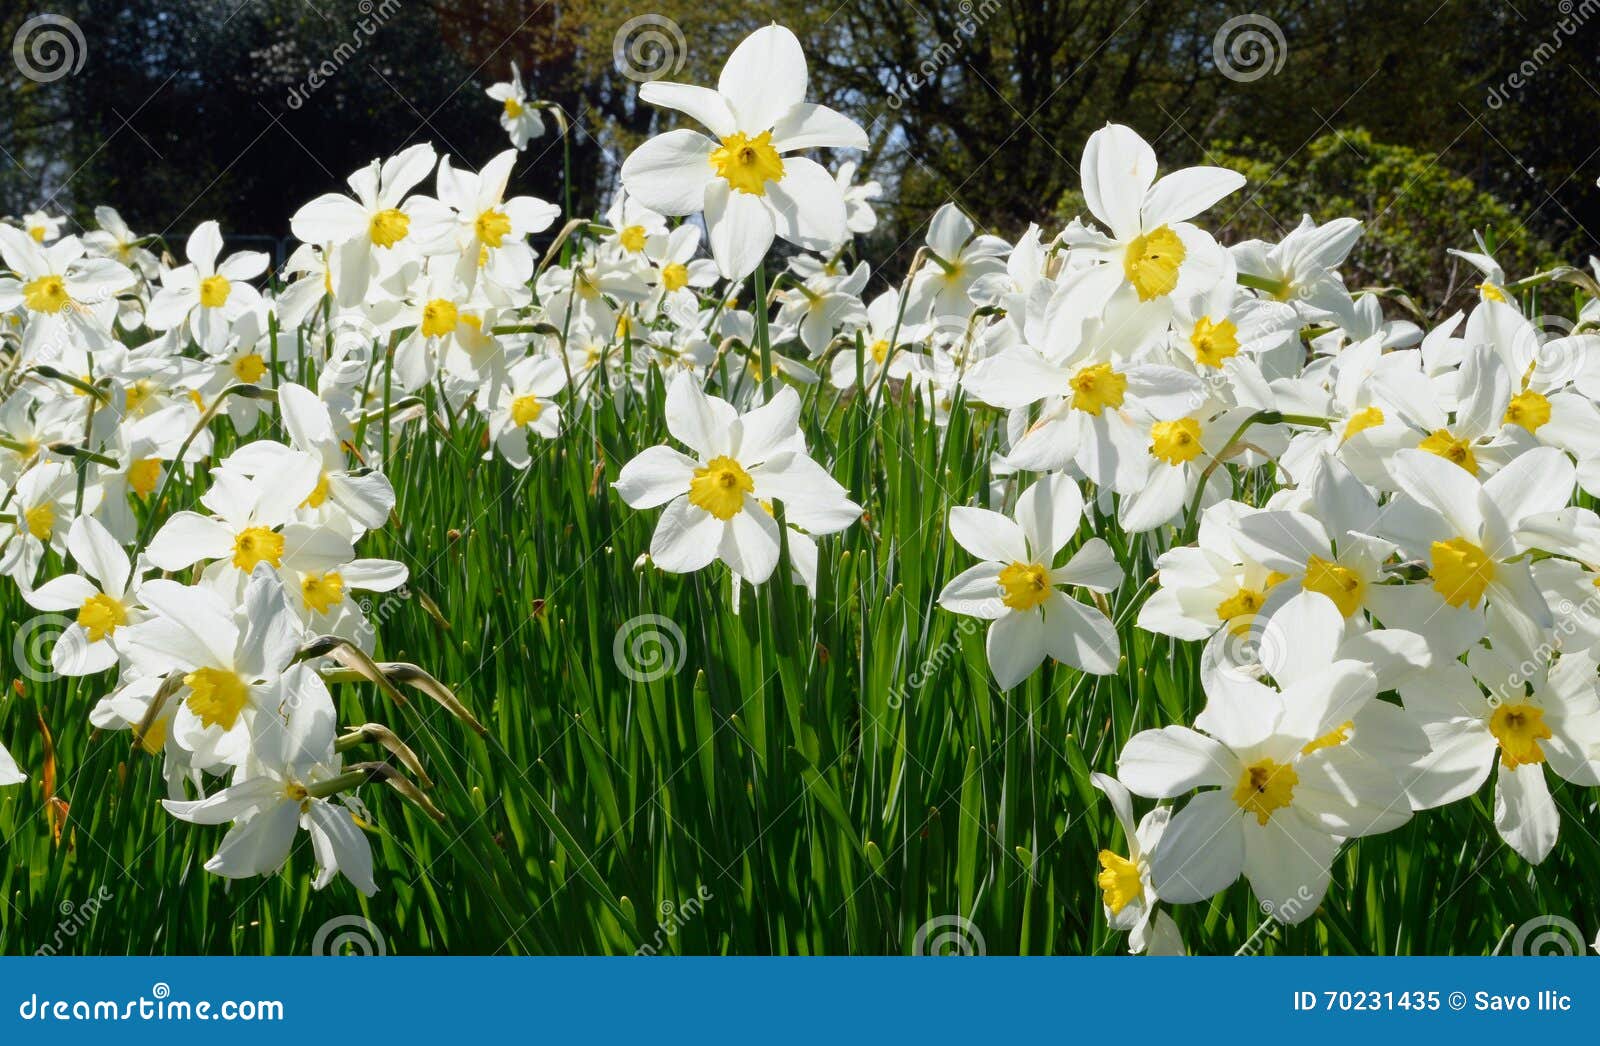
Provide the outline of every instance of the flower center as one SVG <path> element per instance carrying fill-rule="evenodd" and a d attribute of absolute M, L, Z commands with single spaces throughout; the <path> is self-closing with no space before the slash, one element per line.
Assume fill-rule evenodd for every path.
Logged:
<path fill-rule="evenodd" d="M 1220 621 L 1228 624 L 1233 634 L 1242 636 L 1248 632 L 1251 620 L 1264 604 L 1266 596 L 1263 591 L 1240 587 L 1235 594 L 1217 605 L 1215 612 Z"/>
<path fill-rule="evenodd" d="M 482 212 L 474 222 L 474 230 L 476 238 L 489 248 L 499 248 L 506 237 L 511 231 L 512 223 L 508 216 L 502 211 L 492 208 Z"/>
<path fill-rule="evenodd" d="M 77 623 L 85 629 L 91 642 L 97 642 L 112 634 L 118 626 L 125 624 L 127 620 L 126 610 L 122 604 L 108 595 L 102 593 L 90 597 L 84 602 L 77 616 Z"/>
<path fill-rule="evenodd" d="M 184 676 L 184 683 L 192 690 L 186 703 L 205 727 L 218 726 L 230 731 L 248 702 L 248 689 L 242 680 L 232 671 L 206 667 Z"/>
<path fill-rule="evenodd" d="M 1509 401 L 1504 417 L 1504 423 L 1521 426 L 1531 434 L 1551 419 L 1551 404 L 1545 396 L 1533 390 L 1523 390 Z"/>
<path fill-rule="evenodd" d="M 56 313 L 65 309 L 71 301 L 62 276 L 52 274 L 35 278 L 24 285 L 23 290 L 24 305 L 31 310 L 43 313 Z"/>
<path fill-rule="evenodd" d="M 1126 278 L 1134 287 L 1141 301 L 1147 301 L 1171 293 L 1177 284 L 1179 267 L 1186 257 L 1186 249 L 1178 236 L 1165 224 L 1148 233 L 1138 236 L 1128 244 L 1124 257 L 1124 270 Z"/>
<path fill-rule="evenodd" d="M 1227 317 L 1214 324 L 1209 317 L 1201 317 L 1195 325 L 1190 340 L 1197 362 L 1213 368 L 1221 368 L 1223 361 L 1236 355 L 1239 349 L 1236 324 Z"/>
<path fill-rule="evenodd" d="M 1072 407 L 1098 416 L 1105 407 L 1119 408 L 1123 402 L 1127 384 L 1127 378 L 1113 370 L 1109 363 L 1090 365 L 1080 370 L 1070 379 L 1069 384 L 1073 392 Z"/>
<path fill-rule="evenodd" d="M 998 579 L 1002 592 L 1002 602 L 1011 609 L 1025 611 L 1038 607 L 1048 599 L 1053 589 L 1048 568 L 1042 564 L 1014 562 L 1000 572 Z"/>
<path fill-rule="evenodd" d="M 433 299 L 423 306 L 421 326 L 422 332 L 426 337 L 439 337 L 448 335 L 455 330 L 459 319 L 459 312 L 454 303 L 445 299 Z"/>
<path fill-rule="evenodd" d="M 735 459 L 727 456 L 717 456 L 695 471 L 690 483 L 689 502 L 722 520 L 729 520 L 743 508 L 744 496 L 754 490 L 754 481 Z"/>
<path fill-rule="evenodd" d="M 518 117 L 522 114 L 524 107 L 520 101 L 514 97 L 509 97 L 504 100 L 503 106 L 505 115 L 514 119 Z"/>
<path fill-rule="evenodd" d="M 410 217 L 396 208 L 389 208 L 373 214 L 369 226 L 369 236 L 374 244 L 388 249 L 405 238 L 409 231 Z"/>
<path fill-rule="evenodd" d="M 1348 618 L 1363 605 L 1366 584 L 1364 579 L 1352 569 L 1324 559 L 1314 554 L 1308 557 L 1303 585 L 1306 590 L 1323 594 L 1333 601 L 1343 616 Z"/>
<path fill-rule="evenodd" d="M 511 418 L 514 425 L 520 427 L 529 425 L 538 419 L 542 413 L 544 407 L 536 395 L 530 395 L 517 396 L 512 402 L 510 409 Z"/>
<path fill-rule="evenodd" d="M 1434 580 L 1434 587 L 1449 605 L 1456 607 L 1467 605 L 1477 607 L 1486 588 L 1495 575 L 1495 563 L 1481 547 L 1461 537 L 1444 542 L 1434 541 L 1431 546 L 1432 560 L 1430 575 Z"/>
<path fill-rule="evenodd" d="M 126 387 L 125 394 L 125 408 L 127 413 L 131 414 L 138 413 L 155 391 L 154 383 L 147 379 L 139 379 Z"/>
<path fill-rule="evenodd" d="M 128 470 L 127 477 L 129 487 L 142 497 L 149 497 L 155 490 L 161 474 L 161 460 L 156 458 L 145 458 L 134 461 Z"/>
<path fill-rule="evenodd" d="M 1542 764 L 1547 759 L 1538 742 L 1552 737 L 1552 731 L 1543 719 L 1542 710 L 1532 705 L 1524 704 L 1510 705 L 1501 703 L 1490 718 L 1489 730 L 1500 746 L 1503 767 L 1513 770 L 1521 765 Z"/>
<path fill-rule="evenodd" d="M 266 364 L 262 356 L 256 353 L 248 353 L 235 359 L 232 364 L 232 371 L 241 383 L 254 384 L 262 377 L 266 370 Z"/>
<path fill-rule="evenodd" d="M 1485 281 L 1477 286 L 1483 299 L 1494 302 L 1507 303 L 1507 298 L 1503 290 L 1493 283 Z"/>
<path fill-rule="evenodd" d="M 330 572 L 321 575 L 309 574 L 301 580 L 301 591 L 303 599 L 308 608 L 319 614 L 324 614 L 343 602 L 345 586 L 342 575 L 336 572 Z"/>
<path fill-rule="evenodd" d="M 1119 914 L 1126 905 L 1142 895 L 1142 882 L 1138 868 L 1135 863 L 1108 850 L 1101 850 L 1097 857 L 1102 870 L 1098 873 L 1096 881 L 1104 896 L 1104 903 L 1113 915 Z"/>
<path fill-rule="evenodd" d="M 1469 441 L 1456 437 L 1446 429 L 1440 429 L 1435 431 L 1419 443 L 1419 449 L 1432 453 L 1451 461 L 1475 476 L 1478 470 L 1477 462 Z"/>
<path fill-rule="evenodd" d="M 781 181 L 784 176 L 784 166 L 781 158 L 771 144 L 771 131 L 764 131 L 752 139 L 742 132 L 736 132 L 723 139 L 721 146 L 710 154 L 709 161 L 716 174 L 726 180 L 734 190 L 753 195 L 764 195 L 766 181 Z"/>
<path fill-rule="evenodd" d="M 157 719 L 141 734 L 137 734 L 137 740 L 141 747 L 149 754 L 154 755 L 159 753 L 163 748 L 166 738 L 168 725 L 166 719 Z"/>
<path fill-rule="evenodd" d="M 280 567 L 284 544 L 284 536 L 265 527 L 253 526 L 241 531 L 235 538 L 232 562 L 240 570 L 249 573 L 261 562 L 265 561 L 275 568 Z"/>
<path fill-rule="evenodd" d="M 636 253 L 642 250 L 647 240 L 647 230 L 641 225 L 634 224 L 623 228 L 619 235 L 619 241 L 624 250 L 630 253 Z"/>
<path fill-rule="evenodd" d="M 1174 466 L 1193 460 L 1202 452 L 1200 423 L 1192 418 L 1181 418 L 1173 421 L 1154 423 L 1151 428 L 1151 443 L 1148 451 L 1156 458 Z"/>
<path fill-rule="evenodd" d="M 869 350 L 871 356 L 875 363 L 881 366 L 885 361 L 889 353 L 890 345 L 888 339 L 877 339 L 870 345 Z"/>
<path fill-rule="evenodd" d="M 1291 804 L 1294 789 L 1298 783 L 1298 775 L 1291 765 L 1278 763 L 1269 758 L 1263 758 L 1245 768 L 1233 794 L 1233 799 L 1239 807 L 1255 815 L 1259 825 L 1265 826 L 1274 812 Z"/>
<path fill-rule="evenodd" d="M 687 268 L 683 263 L 671 262 L 661 268 L 661 283 L 664 289 L 669 292 L 676 291 L 687 285 L 689 276 Z"/>
<path fill-rule="evenodd" d="M 1375 406 L 1368 406 L 1350 416 L 1343 430 L 1341 443 L 1362 431 L 1382 425 L 1386 421 L 1382 410 Z"/>
<path fill-rule="evenodd" d="M 23 514 L 23 522 L 29 534 L 40 542 L 48 540 L 54 529 L 56 518 L 56 510 L 52 503 L 46 502 L 25 510 Z"/>
<path fill-rule="evenodd" d="M 212 275 L 201 280 L 199 287 L 199 299 L 202 306 L 208 308 L 220 308 L 226 303 L 231 291 L 231 283 L 227 278 L 221 275 Z"/>
<path fill-rule="evenodd" d="M 302 503 L 300 507 L 314 509 L 319 508 L 326 502 L 330 492 L 330 481 L 328 473 L 325 471 L 320 474 L 318 481 L 313 490 Z"/>

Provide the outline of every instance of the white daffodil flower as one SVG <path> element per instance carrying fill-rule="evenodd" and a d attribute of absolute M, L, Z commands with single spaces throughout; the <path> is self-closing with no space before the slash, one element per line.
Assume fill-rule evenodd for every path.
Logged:
<path fill-rule="evenodd" d="M 1153 424 L 1180 420 L 1205 401 L 1204 385 L 1197 377 L 1165 364 L 1145 361 L 1164 336 L 1168 314 L 1163 306 L 1142 304 L 1129 295 L 1108 306 L 1103 314 L 1084 318 L 1077 336 L 1059 334 L 1060 347 L 1039 350 L 1021 345 L 974 364 L 964 383 L 974 397 L 1003 409 L 1017 410 L 1042 401 L 1044 405 L 1005 457 L 1011 467 L 1033 471 L 1050 471 L 1074 466 L 1095 483 L 1124 494 L 1140 489 L 1148 475 Z M 1080 273 L 1057 291 L 1065 314 L 1085 278 Z"/>
<path fill-rule="evenodd" d="M 274 712 L 258 717 L 249 760 L 238 769 L 232 784 L 202 799 L 190 801 L 163 800 L 163 806 L 175 817 L 195 824 L 233 823 L 217 851 L 205 864 L 206 871 L 228 878 L 247 878 L 276 872 L 288 859 L 299 828 L 309 831 L 318 868 L 312 883 L 319 890 L 341 874 L 365 896 L 376 892 L 370 847 L 350 805 L 319 791 L 319 785 L 338 783 L 342 763 L 335 751 L 334 706 L 319 676 L 304 666 L 294 666 L 282 678 L 290 709 L 286 722 Z"/>
<path fill-rule="evenodd" d="M 945 203 L 932 217 L 925 243 L 931 257 L 912 278 L 905 312 L 918 321 L 965 323 L 974 306 L 973 293 L 996 275 L 1005 271 L 1005 257 L 1011 246 L 998 236 L 978 233 L 973 221 L 953 203 Z"/>
<path fill-rule="evenodd" d="M 1436 649 L 1450 647 L 1449 634 L 1475 627 L 1482 636 L 1485 620 L 1498 620 L 1531 650 L 1540 647 L 1543 635 L 1553 624 L 1553 616 L 1534 580 L 1519 529 L 1525 519 L 1567 506 L 1575 483 L 1574 468 L 1563 453 L 1553 448 L 1536 448 L 1519 457 L 1483 482 L 1441 456 L 1418 450 L 1402 450 L 1395 455 L 1395 470 L 1403 489 L 1389 504 L 1376 529 L 1426 570 L 1428 582 L 1417 587 L 1426 593 L 1427 619 L 1406 624 L 1428 637 Z"/>
<path fill-rule="evenodd" d="M 386 160 L 373 162 L 350 176 L 347 180 L 355 198 L 335 193 L 326 193 L 300 208 L 291 219 L 291 230 L 304 243 L 337 248 L 337 264 L 329 275 L 332 288 L 341 305 L 348 307 L 360 304 L 373 280 L 382 272 L 391 252 L 432 254 L 454 247 L 455 219 L 448 206 L 435 199 L 410 193 L 435 167 L 436 155 L 431 145 L 421 142 Z"/>
<path fill-rule="evenodd" d="M 23 353 L 35 362 L 51 362 L 67 345 L 80 342 L 90 351 L 100 351 L 112 346 L 111 327 L 119 311 L 116 294 L 133 286 L 137 279 L 131 270 L 107 258 L 86 258 L 83 241 L 70 236 L 45 247 L 13 226 L 0 225 L 0 258 L 13 275 L 0 275 L 0 315 L 21 307 L 28 318 L 22 340 Z"/>
<path fill-rule="evenodd" d="M 525 357 L 510 367 L 507 380 L 492 389 L 484 388 L 484 403 L 489 415 L 489 438 L 505 460 L 514 467 L 526 470 L 532 463 L 529 442 L 530 432 L 547 441 L 556 438 L 561 432 L 561 405 L 553 398 L 567 386 L 567 370 L 562 360 L 553 356 Z"/>
<path fill-rule="evenodd" d="M 494 83 L 485 92 L 489 98 L 501 103 L 500 124 L 507 133 L 516 151 L 524 150 L 530 141 L 543 135 L 544 125 L 537 108 L 530 104 L 516 62 L 511 62 L 511 81 Z"/>
<path fill-rule="evenodd" d="M 194 767 L 207 770 L 222 766 L 241 767 L 251 751 L 251 722 L 258 716 L 276 717 L 285 699 L 284 675 L 302 643 L 303 631 L 285 600 L 282 581 L 270 567 L 261 563 L 250 577 L 236 605 L 205 586 L 188 586 L 162 579 L 147 580 L 138 588 L 138 598 L 150 617 L 125 629 L 125 654 L 141 675 L 163 676 L 182 672 L 182 685 L 170 700 L 178 702 L 172 725 L 173 740 L 190 753 Z"/>
<path fill-rule="evenodd" d="M 1170 807 L 1158 806 L 1150 810 L 1136 825 L 1133 819 L 1131 793 L 1115 778 L 1099 773 L 1091 773 L 1090 780 L 1110 801 L 1128 848 L 1128 855 L 1124 857 L 1109 849 L 1099 850 L 1096 883 L 1103 895 L 1103 910 L 1108 923 L 1115 929 L 1127 932 L 1130 954 L 1183 955 L 1185 951 L 1180 932 L 1169 914 L 1158 909 L 1159 898 L 1151 884 L 1149 859 L 1168 823 L 1172 812 Z"/>
<path fill-rule="evenodd" d="M 1402 684 L 1399 691 L 1407 709 L 1424 725 L 1433 751 L 1414 764 L 1407 789 L 1418 809 L 1437 807 L 1475 794 L 1498 764 L 1493 810 L 1496 828 L 1504 841 L 1529 862 L 1537 865 L 1549 855 L 1557 839 L 1561 815 L 1547 788 L 1546 766 L 1559 777 L 1580 787 L 1600 787 L 1600 667 L 1588 653 L 1563 654 L 1551 664 L 1522 647 L 1516 638 L 1505 632 L 1470 650 L 1465 665 L 1455 661 L 1439 664 Z"/>
<path fill-rule="evenodd" d="M 1332 862 L 1342 840 L 1386 832 L 1406 822 L 1412 812 L 1394 767 L 1350 746 L 1327 742 L 1371 702 L 1378 686 L 1371 670 L 1356 660 L 1336 660 L 1307 676 L 1290 676 L 1280 692 L 1236 673 L 1218 671 L 1205 674 L 1207 705 L 1192 728 L 1176 725 L 1137 733 L 1122 749 L 1117 776 L 1134 794 L 1166 800 L 1205 788 L 1172 817 L 1151 859 L 1152 882 L 1159 896 L 1170 903 L 1188 903 L 1207 899 L 1244 875 L 1259 900 L 1281 923 L 1294 924 L 1310 918 L 1327 890 Z"/>
<path fill-rule="evenodd" d="M 1348 312 L 1350 297 L 1337 270 L 1352 250 L 1363 231 L 1361 222 L 1352 218 L 1341 218 L 1319 225 L 1308 215 L 1304 215 L 1300 224 L 1275 245 L 1249 239 L 1229 249 L 1237 271 L 1246 277 L 1270 299 L 1294 306 L 1306 322 L 1313 323 Z"/>
<path fill-rule="evenodd" d="M 470 290 L 480 270 L 501 287 L 520 287 L 532 279 L 535 260 L 525 238 L 548 229 L 561 212 L 557 206 L 532 196 L 505 197 L 507 185 L 519 154 L 509 149 L 489 161 L 478 174 L 452 168 L 448 155 L 440 160 L 437 177 L 439 200 L 455 211 L 461 257 L 457 267 L 457 278 Z"/>
<path fill-rule="evenodd" d="M 1080 167 L 1084 197 L 1089 211 L 1104 226 L 1104 231 L 1075 228 L 1066 234 L 1068 242 L 1077 250 L 1100 261 L 1084 289 L 1094 300 L 1104 301 L 1121 286 L 1130 285 L 1141 302 L 1173 295 L 1188 296 L 1212 284 L 1221 272 L 1220 249 L 1212 238 L 1187 221 L 1245 185 L 1244 176 L 1219 167 L 1193 167 L 1175 171 L 1158 180 L 1155 152 L 1134 130 L 1122 125 L 1110 124 L 1089 136 Z"/>
<path fill-rule="evenodd" d="M 684 113 L 702 124 L 715 138 L 690 129 L 672 130 L 647 141 L 622 164 L 621 179 L 628 192 L 645 206 L 670 217 L 704 212 L 713 257 L 725 278 L 738 281 L 757 269 L 777 235 L 804 249 L 824 250 L 844 242 L 849 236 L 844 195 L 835 179 L 819 164 L 794 152 L 823 147 L 866 149 L 867 135 L 857 124 L 830 108 L 805 101 L 808 73 L 800 43 L 790 30 L 773 24 L 755 31 L 737 46 L 724 65 L 716 90 L 655 80 L 640 87 L 640 100 Z"/>
<path fill-rule="evenodd" d="M 217 354 L 224 350 L 233 323 L 243 314 L 257 311 L 263 304 L 259 292 L 247 282 L 265 272 L 270 258 L 262 252 L 240 251 L 218 261 L 224 244 L 218 222 L 206 221 L 195 228 L 185 245 L 189 264 L 165 271 L 161 277 L 161 290 L 152 297 L 144 321 L 154 330 L 169 330 L 185 324 L 197 343 L 208 353 Z"/>
<path fill-rule="evenodd" d="M 51 655 L 55 671 L 68 676 L 90 675 L 110 668 L 118 662 L 118 630 L 142 618 L 131 591 L 140 583 L 123 548 L 104 526 L 92 516 L 84 515 L 72 521 L 65 543 L 83 573 L 58 575 L 23 596 L 31 607 L 46 611 L 76 611 L 76 617 L 57 641 Z"/>
<path fill-rule="evenodd" d="M 725 400 L 706 395 L 692 376 L 681 372 L 668 388 L 666 410 L 667 429 L 695 455 L 691 457 L 663 444 L 643 451 L 623 467 L 614 486 L 622 500 L 635 510 L 667 505 L 652 539 L 650 557 L 659 568 L 676 574 L 697 571 L 718 558 L 739 575 L 758 584 L 768 579 L 780 556 L 780 533 L 769 505 L 782 503 L 788 522 L 813 532 L 830 533 L 858 517 L 861 510 L 831 476 L 808 456 L 798 424 L 800 397 L 789 387 L 782 388 L 770 402 L 741 415 Z"/>
<path fill-rule="evenodd" d="M 94 212 L 98 228 L 84 233 L 82 238 L 86 249 L 100 257 L 108 258 L 132 270 L 148 281 L 154 280 L 160 272 L 160 264 L 157 258 L 144 244 L 146 239 L 134 233 L 114 208 L 102 205 L 96 207 Z"/>
<path fill-rule="evenodd" d="M 1084 604 L 1062 588 L 1083 588 L 1096 593 L 1110 592 L 1123 580 L 1123 570 L 1103 540 L 1089 537 L 1060 567 L 1054 565 L 1061 551 L 1076 535 L 1082 518 L 1083 496 L 1069 477 L 1049 473 L 1021 494 L 1013 518 L 980 507 L 951 508 L 949 523 L 952 536 L 968 552 L 984 561 L 950 580 L 939 596 L 940 605 L 956 613 L 992 621 L 985 644 L 991 669 L 1000 688 L 1011 689 L 1032 674 L 1047 656 L 1091 674 L 1115 672 L 1121 650 L 1115 629 L 1102 610 Z"/>
<path fill-rule="evenodd" d="M 216 515 L 208 516 L 186 510 L 174 513 L 154 535 L 145 554 L 151 564 L 162 570 L 179 571 L 199 563 L 208 563 L 201 577 L 230 599 L 236 598 L 259 565 L 319 574 L 354 556 L 348 536 L 315 524 L 294 521 L 298 511 L 310 501 L 323 475 L 322 462 L 308 454 L 288 452 L 252 476 L 224 465 L 212 470 L 212 483 L 199 502 Z"/>
<path fill-rule="evenodd" d="M 395 505 L 395 493 L 389 481 L 381 472 L 350 469 L 342 440 L 338 437 L 330 409 L 316 394 L 298 384 L 286 383 L 278 388 L 278 406 L 281 420 L 290 440 L 290 447 L 273 441 L 258 441 L 240 448 L 227 458 L 228 467 L 248 477 L 277 476 L 285 469 L 297 477 L 305 468 L 306 456 L 321 463 L 321 471 L 312 490 L 298 507 L 298 515 L 304 522 L 319 523 L 335 521 L 356 534 L 383 527 Z"/>

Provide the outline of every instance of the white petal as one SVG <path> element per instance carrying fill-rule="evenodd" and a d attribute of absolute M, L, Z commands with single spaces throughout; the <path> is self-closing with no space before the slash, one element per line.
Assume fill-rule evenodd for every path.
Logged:
<path fill-rule="evenodd" d="M 705 205 L 707 187 L 714 175 L 708 158 L 717 146 L 712 140 L 692 130 L 679 128 L 648 140 L 630 155 L 622 166 L 621 177 L 628 194 L 646 207 L 666 215 L 688 215 L 701 210 Z"/>
<path fill-rule="evenodd" d="M 1118 760 L 1118 778 L 1135 793 L 1150 798 L 1171 798 L 1199 787 L 1232 785 L 1237 760 L 1222 744 L 1187 727 L 1174 725 L 1157 730 L 1145 730 L 1129 739 Z"/>

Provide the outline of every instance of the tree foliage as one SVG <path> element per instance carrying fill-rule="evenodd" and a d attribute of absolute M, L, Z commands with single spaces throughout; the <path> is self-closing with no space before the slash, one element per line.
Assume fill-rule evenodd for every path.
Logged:
<path fill-rule="evenodd" d="M 86 34 L 87 60 L 81 73 L 42 85 L 4 69 L 11 102 L 0 115 L 9 162 L 0 173 L 0 204 L 13 213 L 45 203 L 85 218 L 95 202 L 114 202 L 137 227 L 184 233 L 202 216 L 216 216 L 229 231 L 282 235 L 295 205 L 335 186 L 356 166 L 421 139 L 477 165 L 506 145 L 483 89 L 519 64 L 532 91 L 570 115 L 573 208 L 603 207 L 621 156 L 664 116 L 637 101 L 636 81 L 619 73 L 615 50 L 655 26 L 653 69 L 668 78 L 710 82 L 734 42 L 771 19 L 794 27 L 810 54 L 813 94 L 867 124 L 874 144 L 865 169 L 887 185 L 882 224 L 865 251 L 890 264 L 904 261 L 931 209 L 951 198 L 1001 232 L 1016 233 L 1078 184 L 1075 166 L 1088 133 L 1110 119 L 1138 127 L 1169 165 L 1220 160 L 1205 142 L 1240 143 L 1222 159 L 1275 166 L 1256 200 L 1271 209 L 1305 187 L 1337 191 L 1319 209 L 1389 193 L 1396 212 L 1413 215 L 1404 198 L 1427 188 L 1421 211 L 1445 217 L 1480 213 L 1485 192 L 1523 222 L 1503 235 L 1540 240 L 1576 259 L 1596 247 L 1588 228 L 1600 227 L 1600 192 L 1587 165 L 1600 106 L 1584 24 L 1600 3 L 1525 5 L 1521 13 L 1489 0 L 1282 1 L 1258 5 L 1253 22 L 1219 36 L 1238 10 L 1232 3 L 1119 0 L 862 0 L 816 6 L 788 0 L 658 0 L 647 11 L 622 0 L 569 0 L 532 7 L 507 0 L 107 0 L 76 0 L 58 5 Z M 560 200 L 563 145 L 552 133 L 529 148 L 515 177 L 526 190 Z M 1398 274 L 1444 280 L 1439 248 L 1460 239 L 1417 242 L 1431 262 L 1390 243 L 1383 263 Z M 1330 133 L 1355 128 L 1410 154 L 1380 149 L 1371 168 L 1328 147 Z M 1464 222 L 1443 221 L 1414 230 L 1455 233 Z M 308 75 L 331 66 L 319 87 L 305 92 Z M 1409 170 L 1423 176 L 1414 184 L 1386 181 Z M 0 16 L 8 36 L 25 16 Z"/>

